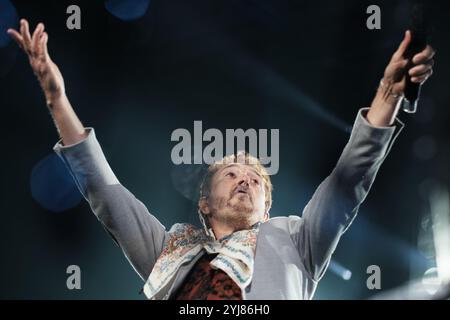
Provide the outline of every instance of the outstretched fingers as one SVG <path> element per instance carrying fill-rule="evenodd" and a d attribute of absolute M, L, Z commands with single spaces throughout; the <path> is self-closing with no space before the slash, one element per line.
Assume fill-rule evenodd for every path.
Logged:
<path fill-rule="evenodd" d="M 20 28 L 21 34 L 24 40 L 24 48 L 29 55 L 33 55 L 32 46 L 31 36 L 29 30 L 29 25 L 27 20 L 26 19 L 22 19 L 20 22 Z"/>
<path fill-rule="evenodd" d="M 47 61 L 49 58 L 47 47 L 48 38 L 48 34 L 45 32 L 43 32 L 38 44 L 38 53 L 42 60 Z"/>
<path fill-rule="evenodd" d="M 21 18 L 19 32 L 11 28 L 6 31 L 13 39 L 18 45 L 21 48 L 28 54 L 30 58 L 34 58 L 39 57 L 44 59 L 48 58 L 47 44 L 48 38 L 48 34 L 44 31 L 45 27 L 43 23 L 39 23 L 31 36 L 29 30 L 29 25 L 27 19 L 22 19 Z"/>
<path fill-rule="evenodd" d="M 13 29 L 8 29 L 7 32 L 10 35 L 20 48 L 24 49 L 24 40 L 21 34 L 17 31 Z"/>
<path fill-rule="evenodd" d="M 44 30 L 44 25 L 41 23 L 39 23 L 35 29 L 32 36 L 32 43 L 33 51 L 37 53 L 35 54 L 39 54 L 39 41 L 41 37 Z"/>

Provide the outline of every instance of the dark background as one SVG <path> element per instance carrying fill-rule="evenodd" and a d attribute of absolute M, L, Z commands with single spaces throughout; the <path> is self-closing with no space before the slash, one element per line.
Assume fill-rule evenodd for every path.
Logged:
<path fill-rule="evenodd" d="M 44 21 L 49 37 L 49 53 L 63 73 L 69 98 L 85 126 L 93 126 L 111 165 L 122 184 L 132 191 L 167 228 L 176 222 L 196 222 L 196 204 L 180 194 L 180 170 L 172 165 L 170 135 L 177 127 L 193 131 L 193 120 L 203 120 L 203 128 L 280 129 L 280 170 L 272 179 L 274 186 L 272 216 L 300 214 L 317 186 L 331 171 L 349 136 L 348 130 L 361 107 L 369 106 L 385 67 L 398 46 L 409 23 L 409 1 L 253 0 L 152 0 L 144 16 L 131 21 L 123 21 L 107 10 L 103 1 L 12 1 L 18 16 L 29 19 L 32 28 Z M 24 55 L 13 42 L 0 49 L 1 160 L 0 297 L 11 299 L 143 299 L 138 293 L 143 283 L 90 211 L 67 180 L 61 188 L 58 173 L 52 172 L 52 148 L 58 138 L 39 86 Z M 363 299 L 377 293 L 366 288 L 366 266 L 378 264 L 382 272 L 382 290 L 387 290 L 419 277 L 434 264 L 429 225 L 429 188 L 436 183 L 446 188 L 449 184 L 449 151 L 448 131 L 450 91 L 447 76 L 450 71 L 449 57 L 450 5 L 449 1 L 429 1 L 433 27 L 430 43 L 437 49 L 435 73 L 425 85 L 417 115 L 399 114 L 406 126 L 383 165 L 358 217 L 343 238 L 333 259 L 353 272 L 352 278 L 346 282 L 330 269 L 319 286 L 314 299 Z M 82 290 L 66 289 L 66 267 L 73 264 L 81 266 Z M 371 3 L 381 6 L 382 30 L 368 30 L 366 9 Z M 66 8 L 73 3 L 81 7 L 81 30 L 68 30 Z"/>

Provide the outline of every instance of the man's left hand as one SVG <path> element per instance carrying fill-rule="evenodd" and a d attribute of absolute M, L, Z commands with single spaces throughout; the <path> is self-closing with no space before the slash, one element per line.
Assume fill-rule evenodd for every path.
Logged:
<path fill-rule="evenodd" d="M 435 52 L 431 46 L 427 45 L 425 49 L 414 56 L 411 62 L 413 66 L 408 64 L 409 60 L 404 58 L 404 54 L 411 42 L 412 38 L 412 33 L 408 30 L 405 34 L 405 36 L 399 47 L 392 57 L 384 72 L 383 83 L 389 87 L 392 86 L 391 93 L 394 94 L 402 95 L 405 89 L 406 79 L 407 74 L 411 77 L 411 82 L 423 84 L 433 73 L 434 58 Z"/>

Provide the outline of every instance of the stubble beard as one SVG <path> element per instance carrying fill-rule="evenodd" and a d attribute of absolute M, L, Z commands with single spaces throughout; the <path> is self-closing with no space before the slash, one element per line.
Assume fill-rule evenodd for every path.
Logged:
<path fill-rule="evenodd" d="M 241 230 L 250 228 L 253 224 L 254 217 L 254 206 L 251 200 L 251 198 L 247 199 L 243 199 L 240 197 L 249 197 L 249 195 L 242 194 L 238 194 L 230 197 L 229 199 L 223 198 L 219 198 L 211 213 L 211 217 L 217 221 L 232 226 L 234 230 Z"/>

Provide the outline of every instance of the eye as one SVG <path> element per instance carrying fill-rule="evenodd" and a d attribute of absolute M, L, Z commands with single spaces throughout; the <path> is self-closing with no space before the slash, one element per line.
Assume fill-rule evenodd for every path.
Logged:
<path fill-rule="evenodd" d="M 253 179 L 253 183 L 257 185 L 259 185 L 259 183 L 260 183 L 258 179 Z"/>
<path fill-rule="evenodd" d="M 236 177 L 235 173 L 231 171 L 228 172 L 224 175 L 227 176 L 228 176 L 232 178 Z"/>

